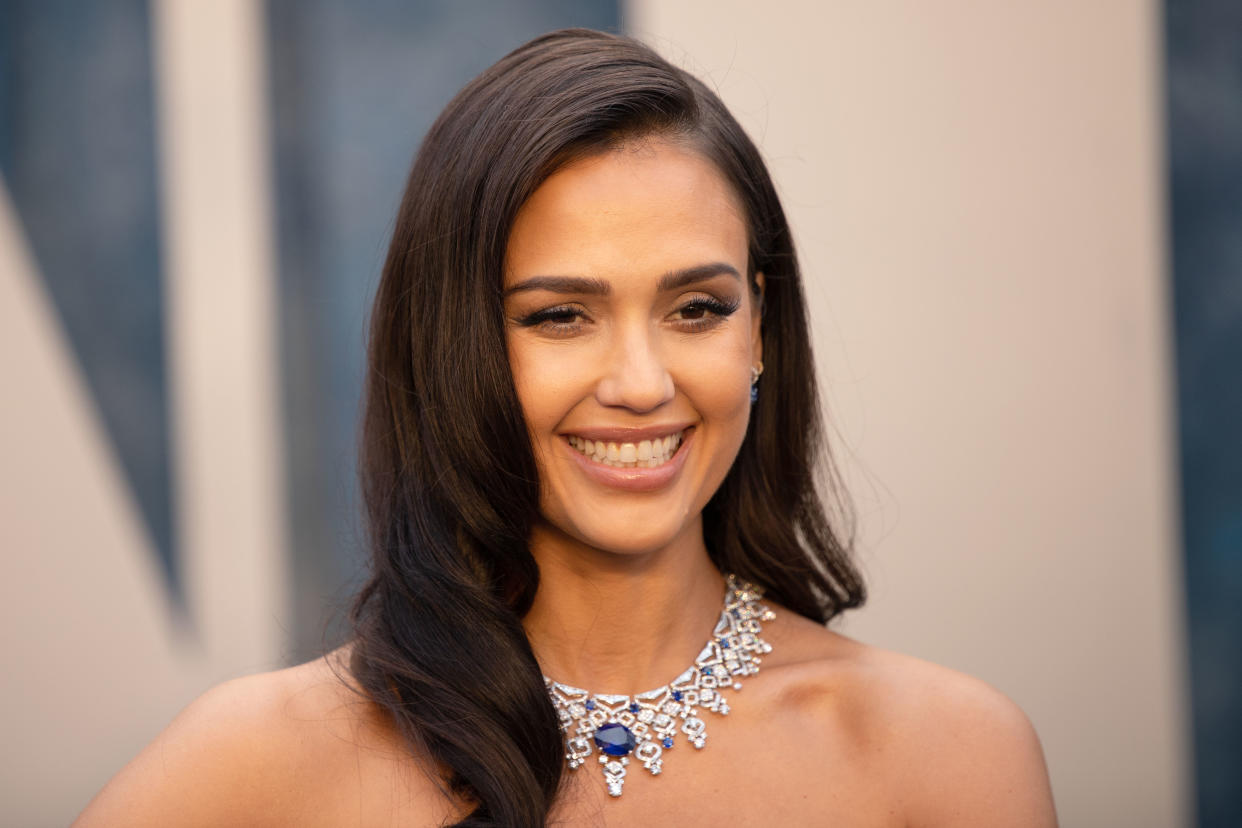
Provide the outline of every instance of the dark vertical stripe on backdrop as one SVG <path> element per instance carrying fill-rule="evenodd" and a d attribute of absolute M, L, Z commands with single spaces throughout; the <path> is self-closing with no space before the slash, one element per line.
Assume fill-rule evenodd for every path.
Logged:
<path fill-rule="evenodd" d="M 1170 193 L 1183 520 L 1198 810 L 1202 828 L 1242 826 L 1242 6 L 1234 0 L 1170 0 L 1165 4 Z"/>
<path fill-rule="evenodd" d="M 58 315 L 126 481 L 139 508 L 168 588 L 171 609 L 183 609 L 180 569 L 174 547 L 159 212 L 156 175 L 151 30 L 147 4 L 141 0 L 111 0 L 99 3 L 41 0 L 37 2 L 0 2 L 0 165 L 47 294 Z M 65 520 L 73 520 L 74 503 L 65 503 Z M 90 550 L 64 550 L 66 556 L 90 554 Z"/>
<path fill-rule="evenodd" d="M 518 4 L 454 0 L 367 0 L 350 4 L 334 0 L 266 0 L 274 129 L 282 346 L 293 565 L 294 624 L 292 661 L 308 657 L 340 640 L 340 616 L 367 555 L 355 483 L 355 442 L 363 375 L 365 320 L 377 283 L 397 205 L 414 150 L 440 110 L 462 85 L 512 48 L 545 31 L 572 25 L 617 30 L 620 12 L 616 0 L 530 0 Z"/>

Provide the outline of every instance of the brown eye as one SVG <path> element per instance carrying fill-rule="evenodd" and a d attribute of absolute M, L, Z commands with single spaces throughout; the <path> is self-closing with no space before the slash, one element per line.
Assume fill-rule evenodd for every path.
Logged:
<path fill-rule="evenodd" d="M 560 305 L 539 310 L 514 320 L 519 326 L 543 332 L 549 335 L 560 337 L 574 334 L 583 329 L 589 320 L 584 309 L 575 305 Z"/>
<path fill-rule="evenodd" d="M 541 316 L 540 321 L 547 321 L 562 324 L 572 323 L 578 315 L 576 311 L 568 309 L 560 309 L 547 312 Z"/>
<path fill-rule="evenodd" d="M 693 304 L 683 309 L 681 313 L 683 319 L 692 320 L 701 319 L 707 312 L 705 308 L 700 305 L 693 305 Z"/>
<path fill-rule="evenodd" d="M 738 300 L 723 301 L 713 298 L 704 298 L 693 299 L 678 309 L 675 314 L 678 322 L 694 323 L 694 327 L 700 327 L 720 321 L 734 313 L 741 304 Z"/>

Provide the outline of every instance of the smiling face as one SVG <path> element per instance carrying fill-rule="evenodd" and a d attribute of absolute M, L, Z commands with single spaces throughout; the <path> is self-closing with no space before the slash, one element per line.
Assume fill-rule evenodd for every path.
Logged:
<path fill-rule="evenodd" d="M 651 138 L 575 161 L 548 178 L 521 208 L 509 238 L 504 280 L 508 351 L 517 391 L 541 473 L 541 517 L 535 532 L 613 553 L 649 553 L 677 543 L 701 543 L 700 513 L 727 474 L 745 435 L 749 416 L 751 369 L 761 361 L 759 301 L 747 282 L 748 233 L 739 201 L 714 166 L 692 150 L 674 142 Z"/>

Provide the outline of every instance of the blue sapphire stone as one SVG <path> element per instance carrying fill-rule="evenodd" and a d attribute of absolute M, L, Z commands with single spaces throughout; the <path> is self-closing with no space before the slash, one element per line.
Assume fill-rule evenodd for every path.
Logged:
<path fill-rule="evenodd" d="M 682 691 L 678 690 L 674 690 L 672 694 L 672 698 L 677 701 L 681 701 L 683 697 Z"/>
<path fill-rule="evenodd" d="M 637 702 L 632 702 L 629 707 L 629 711 L 632 713 L 637 713 L 640 711 L 640 707 Z"/>
<path fill-rule="evenodd" d="M 596 744 L 602 752 L 610 756 L 624 756 L 630 753 L 636 746 L 636 740 L 632 732 L 624 726 L 614 721 L 603 725 L 595 731 L 593 738 Z"/>
<path fill-rule="evenodd" d="M 669 749 L 673 747 L 673 739 L 670 737 L 665 737 L 662 743 L 664 749 Z"/>
<path fill-rule="evenodd" d="M 721 640 L 721 647 L 726 649 L 730 648 L 730 643 L 726 640 Z"/>
<path fill-rule="evenodd" d="M 595 701 L 592 699 L 588 699 L 585 703 L 585 708 L 588 710 L 594 710 L 596 707 Z"/>

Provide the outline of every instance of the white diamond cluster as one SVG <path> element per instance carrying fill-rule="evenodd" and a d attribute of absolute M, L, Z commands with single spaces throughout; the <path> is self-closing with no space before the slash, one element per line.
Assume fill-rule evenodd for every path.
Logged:
<path fill-rule="evenodd" d="M 544 678 L 566 740 L 566 760 L 571 770 L 579 768 L 597 748 L 609 795 L 620 797 L 630 753 L 654 776 L 662 772 L 663 752 L 673 747 L 679 730 L 697 750 L 704 747 L 707 736 L 705 722 L 697 715 L 700 708 L 725 716 L 730 710 L 724 690 L 741 690 L 740 677 L 757 673 L 763 656 L 771 651 L 771 646 L 761 638 L 761 622 L 773 620 L 774 613 L 761 603 L 763 590 L 730 574 L 727 578 L 724 608 L 712 636 L 691 667 L 665 686 L 632 696 L 607 694 L 596 694 Z"/>

